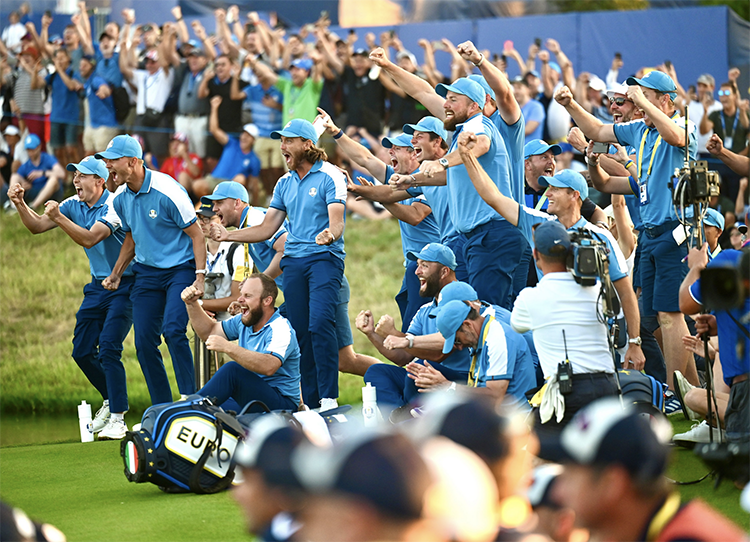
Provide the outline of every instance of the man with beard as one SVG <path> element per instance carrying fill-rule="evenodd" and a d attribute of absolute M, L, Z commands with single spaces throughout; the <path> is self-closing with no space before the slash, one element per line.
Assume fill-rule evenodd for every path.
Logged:
<path fill-rule="evenodd" d="M 9 190 L 9 198 L 13 202 L 24 225 L 34 234 L 40 234 L 59 226 L 69 237 L 84 248 L 89 259 L 92 280 L 84 289 L 84 298 L 76 315 L 72 356 L 86 377 L 102 396 L 104 404 L 93 419 L 92 430 L 101 439 L 122 439 L 128 429 L 124 420 L 124 414 L 128 409 L 128 401 L 125 371 L 121 360 L 122 344 L 130 329 L 132 321 L 132 305 L 129 295 L 133 282 L 132 269 L 125 270 L 120 289 L 110 292 L 102 287 L 101 281 L 108 276 L 117 260 L 125 236 L 118 216 L 113 209 L 114 194 L 104 189 L 108 172 L 104 163 L 89 156 L 77 164 L 68 164 L 67 169 L 75 172 L 73 182 L 77 194 L 58 205 L 55 201 L 47 201 L 43 215 L 37 215 L 24 201 L 24 188 L 18 183 Z"/>
<path fill-rule="evenodd" d="M 122 222 L 122 228 L 126 233 L 119 257 L 110 274 L 102 283 L 107 290 L 118 290 L 125 267 L 135 258 L 133 268 L 136 278 L 131 294 L 134 312 L 138 315 L 134 327 L 136 349 L 153 404 L 172 402 L 172 393 L 159 348 L 162 334 L 169 349 L 180 394 L 187 395 L 193 393 L 195 388 L 193 358 L 186 332 L 188 315 L 179 297 L 181 291 L 191 283 L 202 292 L 206 273 L 206 244 L 194 208 L 185 190 L 172 177 L 145 168 L 142 158 L 143 151 L 136 139 L 126 134 L 113 138 L 105 151 L 95 154 L 96 158 L 104 160 L 112 183 L 119 187 L 113 205 Z"/>
<path fill-rule="evenodd" d="M 432 298 L 432 302 L 422 306 L 410 323 L 407 333 L 398 332 L 394 327 L 392 318 L 385 314 L 376 325 L 371 310 L 361 311 L 356 320 L 357 327 L 384 356 L 398 366 L 383 364 L 374 365 L 367 370 L 364 380 L 377 388 L 379 406 L 384 413 L 408 404 L 418 396 L 418 390 L 411 382 L 407 365 L 417 358 L 419 364 L 428 364 L 444 375 L 447 380 L 463 383 L 467 381 L 470 360 L 468 352 L 458 350 L 446 355 L 441 352 L 444 343 L 437 333 L 436 319 L 429 316 L 437 310 L 439 294 L 445 286 L 455 281 L 455 257 L 449 247 L 436 243 L 426 245 L 419 253 L 411 252 L 406 257 L 417 262 L 416 275 L 420 283 L 420 296 L 426 299 Z"/>
<path fill-rule="evenodd" d="M 242 313 L 222 322 L 215 322 L 204 310 L 200 301 L 203 292 L 192 286 L 185 288 L 181 295 L 186 306 L 190 321 L 196 333 L 205 343 L 209 350 L 224 353 L 234 360 L 223 365 L 202 389 L 198 391 L 199 395 L 216 399 L 220 406 L 230 398 L 237 402 L 240 408 L 255 400 L 261 401 L 272 410 L 281 409 L 295 412 L 299 402 L 300 364 L 300 352 L 294 331 L 288 320 L 280 315 L 275 306 L 278 289 L 275 282 L 264 274 L 256 273 L 244 280 L 240 288 L 239 305 Z"/>
<path fill-rule="evenodd" d="M 338 347 L 335 327 L 337 306 L 343 277 L 345 252 L 343 239 L 346 204 L 346 183 L 344 174 L 328 162 L 326 152 L 314 145 L 318 139 L 315 129 L 310 122 L 302 119 L 293 119 L 282 130 L 271 133 L 272 138 L 281 140 L 280 150 L 290 171 L 277 182 L 273 197 L 263 222 L 256 226 L 242 230 L 242 239 L 232 239 L 248 243 L 257 243 L 273 236 L 288 217 L 288 237 L 280 267 L 284 274 L 285 297 L 289 319 L 297 334 L 301 355 L 300 367 L 303 399 L 307 405 L 320 404 L 322 412 L 337 407 L 338 387 Z M 214 239 L 226 241 L 226 236 L 222 235 Z"/>
<path fill-rule="evenodd" d="M 419 293 L 420 286 L 415 274 L 417 266 L 416 262 L 407 258 L 409 252 L 418 251 L 425 245 L 439 240 L 439 229 L 424 195 L 405 200 L 403 203 L 384 203 L 386 210 L 399 220 L 405 269 L 401 289 L 395 298 L 400 310 L 402 322 L 402 331 L 406 330 L 417 311 L 424 302 Z M 416 153 L 412 145 L 412 137 L 407 134 L 382 138 L 382 146 L 388 150 L 391 164 L 384 163 L 363 146 L 345 135 L 343 131 L 335 125 L 328 114 L 319 109 L 326 128 L 338 145 L 345 157 L 361 168 L 368 171 L 376 180 L 386 184 L 394 173 L 409 174 L 418 170 L 419 163 L 416 159 Z M 353 189 L 357 185 L 350 181 L 347 186 Z"/>

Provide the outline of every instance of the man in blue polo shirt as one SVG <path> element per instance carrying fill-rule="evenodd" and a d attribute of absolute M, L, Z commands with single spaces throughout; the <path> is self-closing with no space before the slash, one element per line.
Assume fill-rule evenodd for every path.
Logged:
<path fill-rule="evenodd" d="M 280 315 L 275 306 L 278 291 L 275 281 L 263 274 L 254 274 L 243 281 L 238 302 L 242 312 L 227 321 L 217 322 L 206 314 L 199 302 L 202 292 L 192 285 L 184 289 L 182 296 L 195 332 L 205 343 L 209 350 L 228 354 L 234 361 L 224 364 L 202 389 L 197 392 L 201 396 L 215 398 L 220 405 L 232 398 L 241 408 L 254 400 L 261 401 L 272 410 L 277 409 L 296 411 L 299 403 L 300 364 L 300 352 L 294 331 L 288 320 Z"/>
<path fill-rule="evenodd" d="M 271 133 L 274 139 L 281 139 L 280 149 L 290 171 L 277 182 L 272 200 L 263 222 L 259 225 L 243 230 L 243 241 L 252 243 L 262 241 L 273 236 L 288 218 L 288 235 L 281 267 L 284 274 L 285 297 L 289 319 L 297 334 L 301 353 L 301 380 L 304 403 L 314 406 L 320 404 L 321 410 L 336 408 L 338 393 L 338 348 L 335 328 L 336 311 L 343 274 L 345 253 L 343 236 L 345 220 L 346 182 L 344 174 L 334 166 L 326 162 L 326 152 L 314 146 L 318 139 L 315 129 L 309 121 L 294 118 L 282 130 Z"/>
<path fill-rule="evenodd" d="M 609 253 L 609 271 L 611 280 L 617 291 L 629 330 L 640 330 L 640 321 L 637 302 L 627 270 L 625 259 L 621 251 L 609 232 L 591 224 L 581 216 L 581 207 L 588 194 L 588 189 L 585 179 L 578 173 L 571 170 L 565 170 L 552 177 L 541 176 L 539 180 L 540 186 L 548 186 L 547 196 L 549 201 L 547 212 L 529 209 L 501 193 L 483 169 L 472 151 L 475 136 L 468 131 L 459 136 L 458 148 L 468 174 L 477 191 L 485 201 L 521 232 L 533 249 L 533 226 L 551 220 L 559 220 L 569 232 L 583 228 L 591 232 L 606 243 Z M 637 370 L 641 370 L 645 361 L 640 346 L 640 336 L 630 336 L 628 350 L 623 361 L 624 368 L 631 362 Z"/>
<path fill-rule="evenodd" d="M 35 134 L 29 134 L 24 140 L 23 144 L 29 159 L 21 165 L 16 172 L 11 175 L 9 188 L 19 185 L 24 188 L 26 200 L 31 200 L 30 208 L 35 209 L 51 198 L 62 199 L 62 183 L 65 177 L 64 171 L 55 158 L 51 155 L 42 151 L 41 139 Z"/>
<path fill-rule="evenodd" d="M 24 188 L 16 184 L 9 192 L 9 197 L 15 204 L 22 222 L 34 234 L 42 233 L 59 226 L 68 236 L 84 248 L 88 257 L 92 279 L 84 288 L 84 299 L 77 313 L 72 356 L 86 377 L 102 396 L 104 403 L 92 421 L 92 431 L 102 439 L 122 439 L 128 429 L 123 417 L 128 407 L 125 371 L 121 360 L 122 344 L 130 329 L 132 321 L 132 304 L 129 297 L 133 281 L 133 274 L 130 268 L 125 269 L 119 290 L 109 291 L 102 287 L 101 281 L 108 277 L 119 256 L 125 235 L 121 228 L 121 222 L 112 205 L 115 196 L 104 188 L 108 172 L 103 162 L 89 155 L 78 164 L 68 164 L 67 169 L 75 172 L 73 183 L 77 193 L 59 205 L 53 201 L 47 202 L 44 215 L 37 215 L 23 201 Z"/>
<path fill-rule="evenodd" d="M 438 242 L 440 236 L 438 226 L 425 197 L 421 195 L 405 200 L 401 203 L 385 203 L 385 208 L 399 220 L 405 269 L 401 289 L 395 298 L 400 310 L 402 322 L 402 331 L 406 330 L 417 311 L 425 302 L 420 296 L 420 285 L 415 273 L 417 263 L 407 258 L 408 252 L 417 252 L 427 244 Z M 336 126 L 328 114 L 319 109 L 327 130 L 338 143 L 339 148 L 348 159 L 371 174 L 376 180 L 386 184 L 393 174 L 410 174 L 418 171 L 419 165 L 410 135 L 404 134 L 394 137 L 386 137 L 382 139 L 382 146 L 387 149 L 391 160 L 390 165 L 383 162 L 362 145 L 348 137 L 341 129 Z M 348 185 L 353 188 L 358 185 L 352 182 Z"/>
<path fill-rule="evenodd" d="M 445 341 L 443 352 L 450 352 L 454 347 L 459 349 L 470 348 L 472 357 L 467 386 L 477 388 L 485 388 L 499 402 L 517 406 L 525 411 L 531 409 L 524 394 L 536 387 L 533 362 L 525 340 L 508 325 L 490 315 L 484 316 L 474 307 L 465 301 L 453 300 L 439 306 L 437 317 L 437 327 Z"/>
<path fill-rule="evenodd" d="M 126 236 L 118 259 L 110 275 L 102 281 L 104 288 L 118 290 L 124 270 L 134 257 L 135 282 L 131 294 L 134 312 L 137 316 L 134 320 L 135 342 L 138 357 L 153 404 L 172 402 L 171 389 L 159 347 L 162 334 L 170 352 L 180 395 L 188 395 L 194 392 L 195 384 L 192 352 L 186 334 L 188 318 L 186 309 L 180 298 L 181 291 L 191 283 L 202 292 L 206 271 L 206 244 L 194 208 L 184 188 L 168 175 L 146 169 L 142 159 L 142 149 L 136 139 L 125 134 L 114 138 L 103 152 L 97 153 L 96 157 L 105 161 L 112 182 L 118 187 L 113 205 L 121 220 Z"/>
<path fill-rule="evenodd" d="M 445 129 L 455 129 L 454 136 L 448 155 L 437 161 L 423 162 L 417 175 L 393 177 L 391 181 L 398 189 L 427 184 L 447 184 L 449 195 L 449 210 L 455 227 L 465 240 L 463 251 L 470 284 L 480 293 L 480 297 L 509 309 L 512 301 L 514 275 L 524 249 L 524 240 L 519 233 L 478 196 L 475 190 L 467 189 L 468 177 L 456 149 L 457 136 L 464 130 L 477 133 L 481 142 L 477 150 L 479 159 L 500 191 L 509 197 L 522 197 L 522 189 L 514 189 L 511 174 L 513 167 L 504 142 L 495 124 L 481 112 L 486 102 L 486 92 L 480 84 L 467 78 L 457 79 L 452 85 L 438 85 L 435 92 L 444 98 Z"/>
<path fill-rule="evenodd" d="M 586 136 L 594 141 L 616 143 L 634 148 L 636 152 L 634 181 L 630 189 L 639 199 L 643 233 L 639 241 L 638 269 L 644 315 L 657 314 L 663 335 L 663 345 L 670 399 L 673 387 L 673 372 L 679 369 L 693 385 L 698 384 L 693 357 L 682 345 L 682 337 L 689 333 L 683 316 L 679 311 L 679 287 L 688 270 L 684 258 L 687 254 L 687 244 L 678 236 L 683 230 L 673 209 L 672 196 L 668 184 L 676 169 L 681 168 L 684 162 L 686 145 L 690 161 L 696 158 L 697 145 L 695 124 L 690 123 L 686 137 L 684 120 L 675 109 L 676 87 L 674 81 L 662 71 L 651 71 L 642 79 L 628 78 L 627 98 L 644 112 L 643 122 L 604 124 L 588 113 L 572 99 L 571 90 L 564 86 L 556 92 L 555 99 L 566 108 Z"/>

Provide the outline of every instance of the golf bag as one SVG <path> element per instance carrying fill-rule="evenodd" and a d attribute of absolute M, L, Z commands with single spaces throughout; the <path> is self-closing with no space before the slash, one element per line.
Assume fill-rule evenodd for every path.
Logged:
<path fill-rule="evenodd" d="M 664 395 L 666 386 L 654 378 L 639 371 L 631 370 L 620 370 L 618 372 L 624 400 L 634 404 L 639 411 L 645 412 L 651 414 L 658 412 L 663 413 L 664 405 Z"/>

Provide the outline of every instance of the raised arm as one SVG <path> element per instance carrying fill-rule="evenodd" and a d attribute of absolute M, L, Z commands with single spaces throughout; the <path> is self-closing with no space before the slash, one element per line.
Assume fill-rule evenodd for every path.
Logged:
<path fill-rule="evenodd" d="M 282 225 L 286 216 L 286 212 L 273 208 L 269 208 L 261 224 L 249 228 L 237 229 L 229 231 L 219 224 L 211 224 L 210 229 L 210 233 L 212 238 L 217 241 L 225 241 L 245 243 L 255 243 L 269 239 L 277 232 Z"/>
<path fill-rule="evenodd" d="M 33 234 L 40 234 L 56 227 L 56 224 L 46 215 L 39 215 L 28 206 L 24 200 L 24 188 L 19 184 L 13 184 L 8 191 L 8 196 L 10 200 L 15 206 L 18 212 L 19 217 L 26 228 Z"/>
<path fill-rule="evenodd" d="M 322 119 L 326 131 L 334 137 L 340 150 L 347 158 L 366 170 L 375 178 L 384 184 L 388 181 L 385 177 L 387 169 L 385 164 L 361 144 L 353 140 L 348 136 L 339 128 L 335 124 L 328 113 L 322 109 L 318 108 L 320 115 L 316 119 Z"/>
<path fill-rule="evenodd" d="M 685 137 L 684 130 L 684 126 L 681 127 L 659 108 L 646 99 L 640 86 L 628 86 L 627 97 L 633 101 L 634 105 L 644 111 L 644 114 L 649 117 L 658 131 L 664 142 L 676 147 L 683 147 L 688 144 Z"/>
<path fill-rule="evenodd" d="M 633 190 L 628 177 L 617 176 L 613 176 L 606 172 L 599 164 L 601 154 L 592 152 L 594 142 L 592 140 L 588 145 L 586 152 L 590 177 L 595 188 L 600 191 L 607 193 L 616 194 L 630 195 L 634 194 Z M 618 146 L 618 154 L 608 156 L 615 156 L 618 161 L 627 168 L 628 172 L 633 178 L 636 184 L 638 180 L 637 167 L 629 158 L 625 153 L 623 148 Z"/>
<path fill-rule="evenodd" d="M 198 20 L 194 20 L 191 24 L 194 33 L 201 42 L 207 58 L 207 62 L 213 62 L 217 55 L 213 43 L 208 36 L 202 24 Z"/>
<path fill-rule="evenodd" d="M 76 224 L 60 212 L 58 202 L 54 201 L 48 201 L 45 205 L 45 215 L 70 237 L 77 244 L 85 248 L 90 248 L 109 236 L 111 232 L 110 228 L 105 224 L 98 221 L 92 225 L 90 229 L 84 228 Z"/>
<path fill-rule="evenodd" d="M 549 38 L 546 42 L 546 46 L 549 51 L 555 55 L 562 72 L 562 77 L 563 83 L 574 90 L 576 82 L 575 75 L 572 63 L 562 50 L 559 44 L 556 40 Z"/>
<path fill-rule="evenodd" d="M 200 302 L 203 292 L 191 285 L 185 288 L 181 293 L 181 297 L 185 304 L 191 324 L 197 335 L 205 342 L 212 335 L 220 337 L 226 339 L 221 322 L 215 320 L 208 315 Z M 207 300 L 202 302 L 205 304 Z"/>
<path fill-rule="evenodd" d="M 567 86 L 563 86 L 555 93 L 554 98 L 557 102 L 564 106 L 575 122 L 585 135 L 591 140 L 598 142 L 607 142 L 616 143 L 618 141 L 614 133 L 613 125 L 603 123 L 598 119 L 586 111 L 573 99 L 571 91 Z"/>
<path fill-rule="evenodd" d="M 275 85 L 280 77 L 268 65 L 255 59 L 251 59 L 249 62 L 250 67 L 261 82 L 265 85 Z"/>
<path fill-rule="evenodd" d="M 226 132 L 221 129 L 219 125 L 218 115 L 218 111 L 223 99 L 219 95 L 211 97 L 210 102 L 209 127 L 209 131 L 220 145 L 225 146 L 229 140 L 229 137 Z"/>

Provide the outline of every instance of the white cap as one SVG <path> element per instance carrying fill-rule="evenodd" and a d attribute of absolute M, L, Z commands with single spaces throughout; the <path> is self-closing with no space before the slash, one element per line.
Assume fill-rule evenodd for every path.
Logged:
<path fill-rule="evenodd" d="M 259 136 L 259 130 L 256 125 L 252 123 L 248 123 L 243 126 L 243 131 L 246 132 L 252 136 L 257 139 Z"/>
<path fill-rule="evenodd" d="M 4 131 L 3 134 L 7 136 L 18 135 L 20 133 L 17 127 L 13 125 L 8 125 Z"/>
<path fill-rule="evenodd" d="M 599 77 L 594 75 L 590 78 L 589 83 L 589 87 L 599 92 L 604 92 L 606 89 L 606 83 Z"/>
<path fill-rule="evenodd" d="M 606 92 L 609 99 L 613 98 L 615 94 L 619 94 L 626 95 L 629 86 L 624 83 L 620 83 L 622 84 L 617 84 L 609 88 Z"/>

